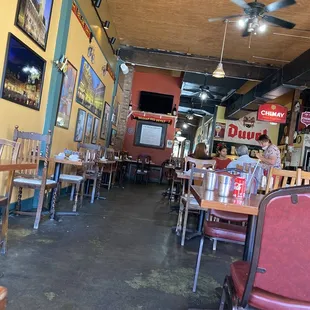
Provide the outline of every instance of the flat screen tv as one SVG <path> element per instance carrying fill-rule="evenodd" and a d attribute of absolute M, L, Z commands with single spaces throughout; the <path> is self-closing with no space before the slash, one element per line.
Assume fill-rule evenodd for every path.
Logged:
<path fill-rule="evenodd" d="M 172 112 L 174 96 L 170 95 L 163 94 L 150 92 L 142 91 L 141 91 L 140 95 L 139 108 L 141 111 L 148 112 L 163 114 L 167 114 Z"/>

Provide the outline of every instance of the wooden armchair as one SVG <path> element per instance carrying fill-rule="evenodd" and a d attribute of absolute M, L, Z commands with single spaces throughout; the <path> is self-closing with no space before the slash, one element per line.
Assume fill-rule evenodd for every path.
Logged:
<path fill-rule="evenodd" d="M 87 195 L 89 191 L 90 181 L 93 181 L 92 187 L 91 199 L 91 203 L 94 203 L 95 197 L 99 197 L 100 185 L 101 175 L 98 162 L 101 156 L 102 150 L 101 146 L 99 145 L 79 143 L 77 148 L 80 154 L 80 158 L 85 162 L 89 162 L 91 165 L 86 165 L 83 172 L 85 179 L 87 182 L 87 187 L 86 189 Z M 84 183 L 83 181 L 81 191 L 84 192 Z"/>
<path fill-rule="evenodd" d="M 14 187 L 18 187 L 18 200 L 15 213 L 23 215 L 32 215 L 32 213 L 21 211 L 22 193 L 23 188 L 39 190 L 39 197 L 36 214 L 35 215 L 34 229 L 38 229 L 44 201 L 45 192 L 57 187 L 57 183 L 53 180 L 47 179 L 48 164 L 48 160 L 50 152 L 51 136 L 51 131 L 47 135 L 31 132 L 23 132 L 18 130 L 18 126 L 16 126 L 14 133 L 14 141 L 20 143 L 20 150 L 18 158 L 18 161 L 36 163 L 37 165 L 37 169 L 33 170 L 20 171 L 16 173 L 13 183 Z M 43 160 L 43 168 L 41 174 L 39 172 L 39 167 L 41 148 L 44 144 L 45 149 L 41 157 Z M 56 202 L 56 193 L 52 200 L 52 205 L 54 206 Z"/>
<path fill-rule="evenodd" d="M 298 170 L 297 168 L 297 178 L 296 185 L 310 185 L 310 172 L 304 171 L 303 170 L 299 168 Z"/>
<path fill-rule="evenodd" d="M 4 196 L 0 196 L 0 206 L 2 213 L 2 224 L 0 244 L 1 246 L 1 253 L 4 254 L 6 253 L 7 236 L 8 230 L 8 220 L 10 203 L 12 191 L 13 178 L 14 174 L 12 170 L 12 172 L 10 172 L 6 181 L 6 187 L 5 191 Z M 8 160 L 12 162 L 12 163 L 16 163 L 20 147 L 20 143 L 4 139 L 0 139 L 0 159 L 4 160 Z M 0 306 L 1 304 L 1 297 L 0 299 Z M 0 290 L 1 293 L 1 287 Z M 1 310 L 1 305 L 0 308 Z"/>
<path fill-rule="evenodd" d="M 114 162 L 112 163 L 104 164 L 103 163 L 101 172 L 105 176 L 105 180 L 108 175 L 108 180 L 107 182 L 103 182 L 103 185 L 107 185 L 108 187 L 108 189 L 109 191 L 115 178 L 115 175 L 117 171 L 117 161 L 115 161 L 115 156 L 119 156 L 119 152 L 115 152 L 114 149 L 110 148 L 105 148 L 104 153 L 104 157 L 109 161 Z"/>

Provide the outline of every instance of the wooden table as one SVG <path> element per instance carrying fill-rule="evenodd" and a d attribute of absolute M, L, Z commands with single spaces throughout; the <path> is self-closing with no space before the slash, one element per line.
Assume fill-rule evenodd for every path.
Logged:
<path fill-rule="evenodd" d="M 252 257 L 253 251 L 257 217 L 260 203 L 264 196 L 265 195 L 251 195 L 250 197 L 243 199 L 235 199 L 230 192 L 230 197 L 222 197 L 218 195 L 218 191 L 209 191 L 205 190 L 202 186 L 198 186 L 192 185 L 190 189 L 193 195 L 201 208 L 206 210 L 211 209 L 230 212 L 246 214 L 248 215 L 248 222 L 246 239 L 244 249 L 243 260 L 250 261 Z"/>
<path fill-rule="evenodd" d="M 6 186 L 6 191 L 7 205 L 3 208 L 2 217 L 2 227 L 0 244 L 1 246 L 1 254 L 5 254 L 6 252 L 7 244 L 8 222 L 9 210 L 12 190 L 13 184 L 14 172 L 17 170 L 29 170 L 38 168 L 36 163 L 12 163 L 11 161 L 7 160 L 0 160 L 0 172 L 9 172 L 9 173 Z"/>

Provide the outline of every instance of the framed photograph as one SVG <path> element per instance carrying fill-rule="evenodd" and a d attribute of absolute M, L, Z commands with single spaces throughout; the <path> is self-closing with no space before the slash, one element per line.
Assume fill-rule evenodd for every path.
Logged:
<path fill-rule="evenodd" d="M 92 130 L 93 120 L 94 117 L 90 114 L 88 112 L 87 117 L 86 126 L 84 136 L 84 141 L 82 142 L 87 143 L 91 143 L 91 134 Z"/>
<path fill-rule="evenodd" d="M 214 139 L 217 140 L 223 140 L 225 135 L 226 125 L 225 123 L 216 122 L 215 126 Z"/>
<path fill-rule="evenodd" d="M 78 109 L 76 124 L 75 132 L 74 137 L 74 141 L 77 142 L 82 142 L 83 138 L 83 134 L 85 127 L 86 111 L 82 110 L 83 109 Z"/>
<path fill-rule="evenodd" d="M 167 124 L 148 121 L 137 121 L 135 134 L 134 141 L 134 145 L 138 146 L 164 149 L 165 147 L 166 134 L 167 128 Z"/>
<path fill-rule="evenodd" d="M 110 143 L 108 143 L 112 146 L 116 145 L 115 144 L 115 142 L 117 134 L 117 130 L 116 130 L 112 128 L 110 138 Z"/>
<path fill-rule="evenodd" d="M 99 119 L 97 118 L 95 118 L 94 121 L 92 135 L 91 143 L 94 144 L 96 144 L 98 139 L 98 133 L 99 123 Z"/>
<path fill-rule="evenodd" d="M 114 107 L 113 109 L 112 120 L 112 124 L 116 126 L 117 126 L 118 119 L 119 107 L 119 103 L 115 101 Z"/>
<path fill-rule="evenodd" d="M 61 91 L 59 101 L 57 117 L 56 122 L 56 126 L 67 129 L 69 128 L 69 124 L 70 120 L 74 92 L 76 79 L 77 75 L 77 71 L 75 67 L 69 62 L 68 61 L 67 69 L 66 73 L 63 75 Z"/>
<path fill-rule="evenodd" d="M 4 66 L 3 81 L 2 86 L 1 97 L 12 102 L 22 105 L 35 110 L 40 110 L 41 95 L 46 62 L 32 50 L 13 35 L 14 34 L 9 33 L 6 60 Z"/>
<path fill-rule="evenodd" d="M 100 133 L 100 138 L 102 139 L 106 139 L 107 137 L 106 138 L 108 128 L 109 118 L 111 108 L 109 104 L 106 101 L 105 103 L 103 117 L 102 116 L 102 121 Z"/>
<path fill-rule="evenodd" d="M 53 4 L 53 0 L 19 0 L 18 3 L 16 15 L 15 24 L 18 27 L 28 36 L 35 42 L 45 51 L 46 49 L 47 42 Z"/>
<path fill-rule="evenodd" d="M 105 89 L 105 85 L 101 81 L 93 69 L 83 56 L 82 58 L 80 70 L 77 93 L 76 97 L 76 101 L 84 107 L 94 114 L 100 119 L 102 114 L 103 109 Z"/>

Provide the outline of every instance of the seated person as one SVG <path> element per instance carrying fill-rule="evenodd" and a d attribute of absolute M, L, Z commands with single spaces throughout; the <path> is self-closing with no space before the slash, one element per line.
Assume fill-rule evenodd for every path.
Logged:
<path fill-rule="evenodd" d="M 239 158 L 233 161 L 228 164 L 227 168 L 236 168 L 238 164 L 238 166 L 243 166 L 244 163 L 255 164 L 257 163 L 257 160 L 251 158 L 248 154 L 248 148 L 246 145 L 242 145 L 237 148 L 236 152 L 239 157 Z"/>
<path fill-rule="evenodd" d="M 195 149 L 194 153 L 187 155 L 190 157 L 197 159 L 205 160 L 212 159 L 207 153 L 207 148 L 205 143 L 198 143 L 195 148 Z"/>
<path fill-rule="evenodd" d="M 217 145 L 216 150 L 217 156 L 213 158 L 216 162 L 215 170 L 222 170 L 227 168 L 231 161 L 231 159 L 227 158 L 227 146 L 224 144 L 221 143 Z"/>

